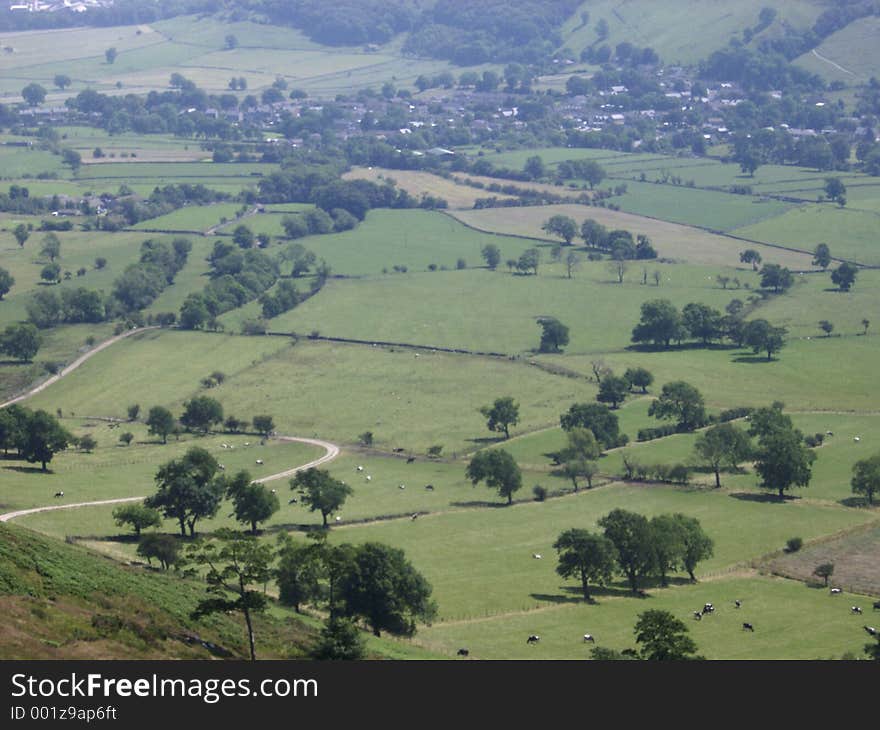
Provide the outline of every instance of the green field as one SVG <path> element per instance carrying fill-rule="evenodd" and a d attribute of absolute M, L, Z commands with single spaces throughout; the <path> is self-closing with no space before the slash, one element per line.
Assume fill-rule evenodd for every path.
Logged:
<path fill-rule="evenodd" d="M 847 84 L 862 84 L 880 73 L 880 57 L 876 41 L 880 26 L 880 19 L 870 16 L 851 23 L 825 39 L 818 47 L 796 59 L 796 63 L 810 72 L 818 74 L 828 81 L 841 81 Z"/>

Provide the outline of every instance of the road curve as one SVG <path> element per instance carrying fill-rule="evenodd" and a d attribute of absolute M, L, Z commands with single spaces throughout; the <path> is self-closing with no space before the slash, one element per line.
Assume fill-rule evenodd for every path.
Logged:
<path fill-rule="evenodd" d="M 255 480 L 256 483 L 263 483 L 291 476 L 298 472 L 330 462 L 339 455 L 341 449 L 336 445 L 322 440 L 289 436 L 278 436 L 276 440 L 288 442 L 298 442 L 321 447 L 325 449 L 324 455 L 308 463 Z M 22 516 L 44 512 L 121 503 L 141 501 L 146 498 L 143 496 L 121 498 L 39 507 L 14 511 L 0 515 L 0 522 L 6 522 Z"/>
<path fill-rule="evenodd" d="M 154 326 L 134 329 L 113 337 L 103 342 L 78 358 L 55 375 L 21 395 L 0 404 L 0 409 L 26 399 L 42 391 L 76 369 L 99 352 L 122 339 L 144 331 L 159 328 Z M 294 467 L 284 471 L 255 480 L 256 483 L 263 483 L 291 476 L 298 472 L 330 462 L 339 455 L 340 450 L 337 445 L 323 440 L 284 435 L 275 437 L 280 441 L 305 443 L 323 448 L 325 452 L 323 456 L 306 464 Z M 0 514 L 0 522 L 7 522 L 18 517 L 42 512 L 138 501 L 146 498 L 143 496 L 46 506 L 21 510 Z"/>

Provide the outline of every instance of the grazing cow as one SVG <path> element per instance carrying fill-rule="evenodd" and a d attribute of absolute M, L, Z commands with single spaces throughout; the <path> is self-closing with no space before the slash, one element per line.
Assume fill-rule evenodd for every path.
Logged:
<path fill-rule="evenodd" d="M 405 485 L 404 484 L 400 484 L 399 487 L 399 489 L 405 489 Z"/>
<path fill-rule="evenodd" d="M 595 643 L 595 639 L 594 638 L 591 634 L 587 633 L 583 635 L 583 639 L 584 643 L 590 642 L 591 643 Z"/>
<path fill-rule="evenodd" d="M 294 504 L 298 503 L 298 499 L 295 497 L 294 497 L 289 500 L 288 504 Z"/>
<path fill-rule="evenodd" d="M 221 464 L 218 464 L 218 468 L 221 470 L 225 470 L 225 465 Z"/>
<path fill-rule="evenodd" d="M 542 559 L 542 555 L 536 553 L 532 555 L 534 559 Z"/>
<path fill-rule="evenodd" d="M 540 641 L 540 637 L 537 635 L 530 635 L 527 640 L 527 644 L 532 644 L 537 643 Z"/>
<path fill-rule="evenodd" d="M 737 609 L 741 608 L 741 600 L 737 599 L 734 601 L 735 607 Z"/>
<path fill-rule="evenodd" d="M 754 628 L 752 624 L 750 623 L 745 622 L 742 624 L 743 630 L 747 630 L 753 632 L 754 632 Z"/>
<path fill-rule="evenodd" d="M 418 513 L 413 513 L 411 516 L 411 520 L 415 520 L 419 517 L 419 513 L 417 512 Z"/>
<path fill-rule="evenodd" d="M 840 588 L 831 588 L 830 590 L 830 594 L 832 595 L 836 595 L 841 593 L 842 592 Z"/>
<path fill-rule="evenodd" d="M 256 462 L 257 465 L 263 465 L 263 463 L 264 463 L 262 459 L 257 459 Z"/>
<path fill-rule="evenodd" d="M 873 609 L 876 610 L 880 610 L 880 601 L 875 601 L 873 604 Z"/>
<path fill-rule="evenodd" d="M 465 648 L 460 648 L 457 652 L 458 657 L 459 656 L 469 656 L 469 650 Z"/>
<path fill-rule="evenodd" d="M 693 615 L 696 620 L 701 620 L 702 618 L 702 613 L 699 611 L 695 611 L 694 610 Z"/>
<path fill-rule="evenodd" d="M 366 475 L 365 479 L 369 482 L 372 478 L 371 475 Z"/>
<path fill-rule="evenodd" d="M 706 603 L 703 608 L 702 610 L 702 614 L 706 614 L 714 612 L 714 608 L 712 603 Z"/>
<path fill-rule="evenodd" d="M 222 442 L 221 447 L 225 449 L 229 448 L 228 445 L 229 444 L 223 443 Z"/>
<path fill-rule="evenodd" d="M 340 522 L 342 520 L 341 516 L 336 516 L 335 519 L 336 522 Z"/>
<path fill-rule="evenodd" d="M 244 445 L 246 447 L 250 446 L 250 442 L 245 442 Z"/>
<path fill-rule="evenodd" d="M 829 430 L 827 432 L 826 430 L 826 435 L 829 436 L 833 436 L 833 432 Z"/>
<path fill-rule="evenodd" d="M 64 496 L 64 492 L 62 491 L 57 491 L 54 496 L 57 497 L 62 497 Z"/>
<path fill-rule="evenodd" d="M 363 471 L 363 467 L 362 465 L 358 465 L 356 468 L 357 471 L 359 472 Z"/>
<path fill-rule="evenodd" d="M 861 615 L 862 613 L 862 609 L 858 606 L 852 606 L 851 609 L 851 613 Z"/>
<path fill-rule="evenodd" d="M 276 488 L 275 490 L 274 488 L 270 490 L 272 494 L 276 494 Z"/>
<path fill-rule="evenodd" d="M 415 457 L 409 457 L 406 463 L 409 464 L 415 462 Z"/>
<path fill-rule="evenodd" d="M 866 626 L 863 627 L 868 634 L 872 636 L 877 636 L 878 632 L 874 627 Z"/>
<path fill-rule="evenodd" d="M 434 490 L 434 486 L 431 484 L 427 484 L 429 485 L 425 485 L 425 489 L 429 491 L 433 491 Z"/>
<path fill-rule="evenodd" d="M 853 438 L 854 442 L 860 442 L 860 437 L 857 436 Z"/>

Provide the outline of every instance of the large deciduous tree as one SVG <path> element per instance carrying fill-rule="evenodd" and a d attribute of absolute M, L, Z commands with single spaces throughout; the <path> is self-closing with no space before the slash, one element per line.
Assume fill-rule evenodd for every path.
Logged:
<path fill-rule="evenodd" d="M 606 448 L 613 448 L 619 445 L 620 438 L 618 418 L 608 407 L 597 403 L 586 403 L 580 404 L 576 403 L 571 406 L 568 411 L 560 416 L 560 424 L 564 431 L 570 431 L 575 428 L 583 428 L 591 430 L 596 439 Z"/>
<path fill-rule="evenodd" d="M 22 361 L 31 361 L 38 351 L 42 341 L 37 329 L 31 322 L 8 325 L 0 336 L 0 352 Z"/>
<path fill-rule="evenodd" d="M 653 572 L 656 562 L 651 529 L 648 520 L 642 515 L 618 508 L 599 520 L 598 525 L 603 528 L 605 537 L 613 543 L 617 551 L 617 559 L 621 572 L 627 577 L 632 593 L 638 593 L 642 580 Z"/>
<path fill-rule="evenodd" d="M 698 658 L 693 656 L 697 650 L 696 644 L 688 635 L 687 626 L 668 611 L 652 609 L 640 614 L 634 629 L 636 641 L 640 646 L 639 654 L 641 659 L 655 661 L 683 660 Z"/>
<path fill-rule="evenodd" d="M 154 478 L 159 488 L 156 493 L 145 500 L 144 504 L 148 507 L 160 510 L 166 518 L 177 519 L 183 537 L 188 526 L 191 536 L 195 535 L 195 525 L 199 519 L 213 517 L 217 512 L 224 495 L 226 486 L 223 479 L 216 476 L 220 465 L 207 450 L 199 447 L 191 447 L 182 458 L 169 461 L 160 467 Z"/>
<path fill-rule="evenodd" d="M 507 498 L 508 504 L 512 504 L 512 495 L 522 487 L 522 474 L 514 459 L 508 452 L 501 449 L 491 449 L 478 452 L 471 460 L 466 470 L 466 477 L 475 485 L 481 481 L 485 481 L 487 486 L 498 490 L 500 496 Z"/>
<path fill-rule="evenodd" d="M 162 521 L 161 513 L 157 510 L 147 507 L 142 504 L 133 504 L 119 507 L 113 511 L 113 517 L 117 525 L 121 527 L 126 525 L 130 525 L 134 531 L 136 536 L 140 537 L 142 530 L 148 527 L 157 527 L 161 525 Z"/>
<path fill-rule="evenodd" d="M 487 418 L 487 427 L 490 431 L 497 432 L 503 432 L 506 440 L 510 438 L 509 427 L 517 425 L 519 418 L 519 406 L 512 397 L 503 397 L 495 400 L 492 406 L 485 406 L 479 409 L 480 414 Z"/>
<path fill-rule="evenodd" d="M 38 410 L 32 413 L 25 411 L 26 415 L 21 426 L 19 448 L 22 457 L 31 463 L 41 463 L 42 471 L 47 471 L 47 465 L 52 459 L 56 453 L 65 449 L 74 441 L 74 437 L 65 429 L 61 425 L 54 416 L 42 410 Z"/>
<path fill-rule="evenodd" d="M 765 319 L 755 319 L 746 323 L 742 331 L 742 337 L 744 344 L 752 348 L 753 353 L 766 352 L 768 361 L 772 359 L 773 354 L 780 351 L 786 344 L 785 337 L 787 330 L 782 327 L 776 327 L 772 325 Z"/>
<path fill-rule="evenodd" d="M 299 472 L 290 482 L 290 489 L 300 491 L 302 503 L 313 512 L 317 511 L 321 513 L 324 528 L 328 528 L 328 517 L 341 508 L 347 499 L 354 492 L 351 487 L 332 477 L 328 471 L 314 468 Z"/>
<path fill-rule="evenodd" d="M 258 523 L 265 522 L 280 509 L 279 499 L 273 491 L 261 484 L 252 482 L 250 474 L 246 471 L 241 471 L 228 482 L 226 489 L 226 496 L 232 500 L 234 517 L 239 522 L 250 525 L 252 534 L 256 535 Z"/>
<path fill-rule="evenodd" d="M 751 453 L 751 444 L 747 433 L 733 424 L 729 423 L 723 423 L 712 427 L 705 432 L 699 435 L 694 445 L 697 456 L 711 467 L 715 475 L 716 487 L 720 487 L 720 469 L 725 465 L 731 469 L 736 469 L 739 463 L 747 459 Z"/>
<path fill-rule="evenodd" d="M 207 396 L 198 396 L 186 403 L 184 412 L 180 419 L 181 424 L 190 430 L 198 430 L 206 434 L 213 425 L 223 422 L 223 407 L 217 400 Z"/>
<path fill-rule="evenodd" d="M 668 348 L 672 341 L 682 339 L 686 333 L 681 314 L 670 300 L 648 300 L 641 305 L 641 320 L 634 328 L 632 332 L 632 341 L 637 343 L 648 342 Z"/>
<path fill-rule="evenodd" d="M 703 397 L 695 387 L 683 381 L 674 381 L 663 386 L 660 397 L 651 403 L 648 413 L 660 419 L 676 419 L 678 428 L 684 431 L 691 431 L 703 425 L 706 420 L 706 415 Z"/>
<path fill-rule="evenodd" d="M 855 282 L 858 271 L 858 267 L 852 264 L 845 262 L 831 273 L 831 279 L 834 284 L 839 287 L 840 291 L 849 291 Z"/>
<path fill-rule="evenodd" d="M 538 320 L 538 324 L 542 327 L 542 333 L 539 347 L 539 351 L 543 353 L 552 353 L 561 352 L 562 347 L 566 346 L 569 342 L 569 328 L 554 318 L 549 317 Z"/>
<path fill-rule="evenodd" d="M 564 240 L 566 245 L 570 245 L 572 241 L 578 233 L 578 227 L 576 221 L 568 216 L 560 215 L 554 215 L 542 224 L 542 229 L 548 233 L 559 237 Z"/>
<path fill-rule="evenodd" d="M 785 492 L 793 486 L 804 487 L 808 486 L 812 475 L 811 466 L 817 455 L 804 444 L 801 432 L 796 429 L 778 429 L 761 438 L 756 456 L 755 468 L 761 479 L 760 487 L 768 489 L 776 489 L 781 500 Z"/>
<path fill-rule="evenodd" d="M 556 571 L 562 578 L 578 578 L 581 583 L 584 600 L 590 602 L 589 584 L 604 585 L 610 581 L 615 567 L 616 552 L 613 544 L 605 536 L 593 534 L 583 529 L 570 529 L 560 534 L 553 547 L 559 553 Z"/>
<path fill-rule="evenodd" d="M 161 436 L 163 444 L 167 443 L 167 436 L 174 431 L 175 424 L 175 420 L 171 411 L 162 406 L 155 406 L 150 409 L 146 423 L 149 428 L 149 433 L 152 435 Z"/>
<path fill-rule="evenodd" d="M 873 504 L 873 497 L 876 492 L 880 491 L 880 452 L 866 459 L 860 460 L 855 463 L 852 468 L 853 474 L 851 481 L 851 486 L 853 493 L 863 495 L 867 498 L 869 504 Z"/>

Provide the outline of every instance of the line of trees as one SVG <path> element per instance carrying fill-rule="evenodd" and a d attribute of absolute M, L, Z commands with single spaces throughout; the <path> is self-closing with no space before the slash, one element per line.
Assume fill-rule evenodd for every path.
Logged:
<path fill-rule="evenodd" d="M 554 215 L 542 224 L 542 230 L 562 238 L 566 246 L 570 245 L 578 235 L 582 238 L 586 246 L 609 253 L 615 260 L 644 260 L 657 258 L 657 253 L 648 237 L 643 234 L 634 235 L 629 231 L 622 229 L 610 230 L 593 219 L 586 219 L 579 227 L 573 218 L 563 215 Z"/>

